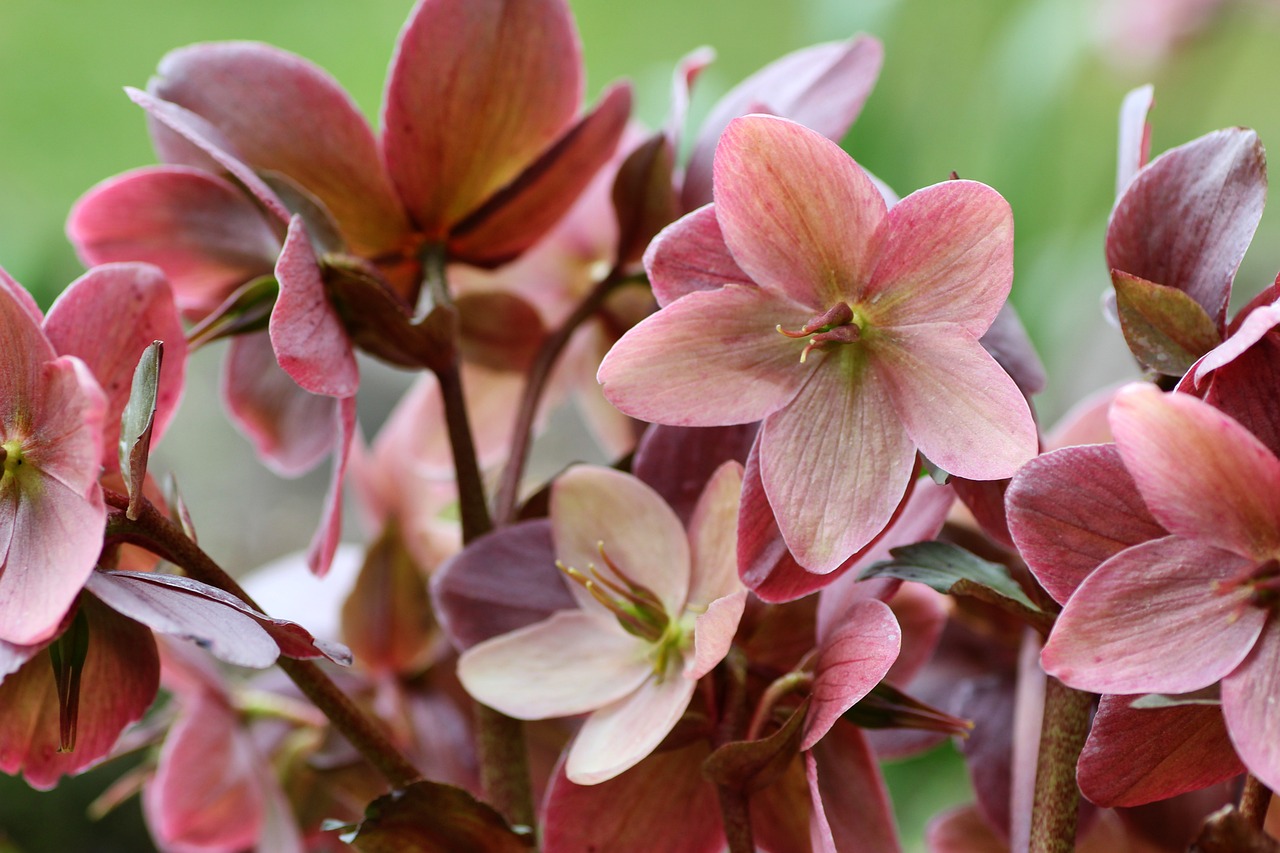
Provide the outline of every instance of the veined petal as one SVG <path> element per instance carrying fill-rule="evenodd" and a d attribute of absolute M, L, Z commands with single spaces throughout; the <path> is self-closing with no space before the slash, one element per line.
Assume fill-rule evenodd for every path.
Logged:
<path fill-rule="evenodd" d="M 760 438 L 761 479 L 785 542 L 799 564 L 814 573 L 829 573 L 878 535 L 888 525 L 908 486 L 916 453 L 891 404 L 885 387 L 853 354 L 837 353 L 816 367 L 818 371 L 791 404 L 765 421 Z"/>
<path fill-rule="evenodd" d="M 898 656 L 902 646 L 902 631 L 889 605 L 875 598 L 854 603 L 845 613 L 843 623 L 830 632 L 823 642 L 815 666 L 814 681 L 801 750 L 810 750 L 827 734 L 843 714 L 882 680 Z"/>
<path fill-rule="evenodd" d="M 879 227 L 885 216 L 885 201 L 869 177 L 837 144 L 794 122 L 767 116 L 749 116 L 731 121 L 720 140 L 714 164 L 715 210 L 726 243 L 740 267 L 758 284 L 810 306 L 817 314 L 859 293 L 875 263 Z"/>
<path fill-rule="evenodd" d="M 927 187 L 909 195 L 891 209 L 883 225 L 884 236 L 879 246 L 879 257 L 867 286 L 855 298 L 864 303 L 878 325 L 899 326 L 947 322 L 957 324 L 977 338 L 989 329 L 1009 295 L 1013 274 L 1013 215 L 1008 203 L 993 189 L 979 182 L 954 180 Z"/>
<path fill-rule="evenodd" d="M 583 465 L 572 468 L 556 480 L 552 488 L 550 514 L 556 553 L 562 563 L 589 575 L 588 566 L 594 565 L 606 579 L 617 582 L 601 554 L 600 546 L 627 579 L 656 593 L 669 616 L 676 617 L 683 611 L 690 586 L 690 559 L 689 542 L 682 523 L 656 492 L 633 476 L 607 468 Z M 569 585 L 583 607 L 612 620 L 578 583 Z"/>
<path fill-rule="evenodd" d="M 665 679 L 649 678 L 632 693 L 592 714 L 584 723 L 570 748 L 565 768 L 566 776 L 577 784 L 590 785 L 613 778 L 638 763 L 657 747 L 676 724 L 686 709 L 696 687 L 696 681 L 669 672 Z"/>
<path fill-rule="evenodd" d="M 644 254 L 644 265 L 659 306 L 664 308 L 680 297 L 696 291 L 716 289 L 726 284 L 752 284 L 751 279 L 738 265 L 724 241 L 714 205 L 708 204 L 671 223 L 656 235 Z"/>
<path fill-rule="evenodd" d="M 558 612 L 547 620 L 475 645 L 460 655 L 457 670 L 460 682 L 474 698 L 510 716 L 527 720 L 568 716 L 596 710 L 631 694 L 646 680 L 653 677 L 653 664 L 648 658 L 649 644 L 623 631 L 610 616 L 571 610 Z"/>
<path fill-rule="evenodd" d="M 1224 678 L 1222 684 L 1222 709 L 1231 739 L 1249 771 L 1271 788 L 1280 787 L 1280 719 L 1275 711 L 1280 698 L 1280 625 L 1273 614 L 1254 648 L 1237 670 Z"/>
<path fill-rule="evenodd" d="M 1100 693 L 1190 692 L 1205 687 L 1233 671 L 1253 647 L 1267 619 L 1267 611 L 1249 604 L 1251 589 L 1245 585 L 1230 590 L 1221 586 L 1250 568 L 1251 561 L 1199 541 L 1170 536 L 1129 548 L 1104 563 L 1079 586 L 1061 613 L 1041 656 L 1044 669 L 1070 686 Z"/>
<path fill-rule="evenodd" d="M 618 341 L 602 363 L 597 378 L 603 384 L 605 397 L 623 412 L 643 420 L 677 426 L 724 426 L 760 420 L 790 403 L 820 359 L 802 365 L 798 360 L 803 345 L 778 333 L 775 327 L 798 328 L 809 319 L 808 308 L 755 286 L 730 285 L 714 291 L 690 293 L 635 326 Z"/>
<path fill-rule="evenodd" d="M 581 50 L 567 3 L 558 0 L 420 0 L 402 30 L 391 65 L 383 107 L 384 149 L 390 175 L 415 221 L 428 238 L 438 238 L 502 186 L 506 185 L 559 135 L 575 114 L 582 96 Z"/>
<path fill-rule="evenodd" d="M 1006 478 L 1037 454 L 1038 434 L 1026 401 L 1011 378 L 967 331 L 948 323 L 884 329 L 869 347 L 868 361 L 878 381 L 884 384 L 893 407 L 914 442 L 928 458 L 948 472 L 967 479 L 989 480 Z"/>
<path fill-rule="evenodd" d="M 1280 462 L 1269 449 L 1231 417 L 1187 394 L 1164 394 L 1152 385 L 1134 383 L 1118 392 L 1109 417 L 1120 453 L 1153 515 L 1170 531 L 1259 560 L 1280 555 Z"/>
<path fill-rule="evenodd" d="M 359 254 L 374 255 L 395 248 L 410 227 L 392 187 L 373 132 L 350 97 L 326 71 L 300 57 L 270 45 L 246 42 L 194 44 L 168 53 L 147 88 L 158 97 L 181 106 L 204 118 L 221 131 L 244 160 L 255 169 L 282 173 L 315 195 L 333 214 L 343 234 Z"/>
<path fill-rule="evenodd" d="M 712 601 L 705 611 L 695 621 L 693 636 L 694 643 L 692 653 L 685 659 L 684 677 L 695 681 L 708 673 L 726 657 L 734 639 L 744 611 L 747 598 L 747 590 L 743 588 Z"/>
<path fill-rule="evenodd" d="M 814 849 L 829 853 L 848 850 L 863 851 L 867 853 L 900 853 L 901 849 L 888 793 L 876 757 L 862 732 L 853 725 L 837 723 L 830 733 L 805 754 L 805 767 L 814 809 L 811 821 L 811 833 L 818 842 Z"/>

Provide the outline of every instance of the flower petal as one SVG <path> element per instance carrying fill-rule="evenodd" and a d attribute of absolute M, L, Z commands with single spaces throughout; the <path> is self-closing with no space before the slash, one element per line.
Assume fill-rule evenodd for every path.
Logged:
<path fill-rule="evenodd" d="M 1041 656 L 1044 669 L 1070 686 L 1099 693 L 1188 692 L 1206 687 L 1234 670 L 1246 656 L 1262 630 L 1268 613 L 1249 604 L 1250 587 L 1222 590 L 1214 587 L 1250 568 L 1248 560 L 1197 541 L 1170 536 L 1128 548 L 1102 565 L 1080 585 L 1059 617 Z"/>
<path fill-rule="evenodd" d="M 1013 216 L 1008 203 L 992 188 L 974 181 L 952 180 L 921 189 L 903 199 L 889 211 L 873 274 L 858 298 L 866 303 L 875 323 L 888 327 L 953 322 L 977 338 L 988 330 L 1009 296 L 1013 274 Z"/>
<path fill-rule="evenodd" d="M 885 201 L 867 174 L 837 144 L 794 122 L 767 116 L 749 116 L 731 121 L 720 140 L 714 164 L 716 213 L 726 243 L 740 267 L 758 284 L 822 312 L 860 292 L 875 263 L 879 227 L 885 216 Z"/>
<path fill-rule="evenodd" d="M 607 578 L 613 579 L 599 548 L 603 547 L 608 559 L 619 568 L 626 579 L 652 591 L 664 605 L 667 614 L 675 618 L 683 611 L 689 590 L 691 575 L 689 541 L 682 523 L 656 492 L 633 476 L 607 468 L 583 465 L 573 467 L 556 480 L 552 488 L 550 514 L 556 553 L 562 564 L 588 574 L 592 564 Z M 569 585 L 583 608 L 613 620 L 579 584 Z"/>
<path fill-rule="evenodd" d="M 841 624 L 832 631 L 822 643 L 815 666 L 810 708 L 807 716 L 801 750 L 808 751 L 829 732 L 842 715 L 882 680 L 898 656 L 902 645 L 902 631 L 889 605 L 878 600 L 870 599 L 854 603 L 845 613 Z"/>
<path fill-rule="evenodd" d="M 737 527 L 740 495 L 742 488 L 743 466 L 735 460 L 722 464 L 710 477 L 688 523 L 691 560 L 691 575 L 686 607 L 696 608 L 743 589 L 737 575 L 736 545 L 738 537 Z"/>
<path fill-rule="evenodd" d="M 1007 478 L 1038 453 L 1038 433 L 1026 401 L 1008 374 L 964 331 L 947 323 L 884 329 L 868 358 L 877 380 L 882 382 L 908 434 L 926 457 L 950 473 L 967 479 L 990 480 Z"/>
<path fill-rule="evenodd" d="M 706 609 L 695 621 L 693 636 L 694 644 L 692 654 L 685 659 L 684 677 L 695 681 L 708 673 L 726 657 L 734 639 L 744 611 L 747 599 L 747 590 L 740 589 L 710 602 Z"/>
<path fill-rule="evenodd" d="M 1150 146 L 1150 125 L 1148 121 L 1148 114 L 1154 103 L 1153 86 L 1149 84 L 1133 89 L 1126 94 L 1120 109 L 1116 186 L 1116 194 L 1119 198 L 1138 172 L 1147 162 Z"/>
<path fill-rule="evenodd" d="M 566 778 L 577 784 L 588 785 L 611 779 L 634 766 L 653 751 L 673 728 L 685 711 L 698 682 L 673 674 L 663 679 L 649 678 L 632 693 L 592 714 L 584 723 L 570 748 L 565 767 Z"/>
<path fill-rule="evenodd" d="M 1263 561 L 1280 553 L 1280 460 L 1247 430 L 1230 417 L 1188 394 L 1164 394 L 1152 385 L 1136 383 L 1119 390 L 1109 416 L 1119 452 L 1152 513 L 1169 531 Z"/>
<path fill-rule="evenodd" d="M 906 490 L 914 462 L 914 450 L 888 399 L 887 389 L 866 369 L 849 358 L 818 365 L 818 371 L 790 405 L 767 419 L 762 427 L 760 449 L 761 479 L 787 545 L 800 565 L 812 572 L 829 573 L 882 532 L 889 523 Z"/>
<path fill-rule="evenodd" d="M 519 173 L 561 133 L 578 108 L 583 84 L 580 47 L 568 7 L 564 0 L 432 0 L 418 3 L 400 34 L 387 83 L 383 107 L 384 149 L 390 174 L 413 219 L 429 239 L 438 238 Z"/>
<path fill-rule="evenodd" d="M 900 853 L 901 849 L 889 796 L 876 758 L 859 729 L 849 724 L 838 724 L 805 755 L 806 771 L 814 810 L 810 830 L 817 840 L 815 849 L 828 853 L 849 850 L 871 853 Z"/>
<path fill-rule="evenodd" d="M 342 526 L 342 498 L 346 469 L 351 447 L 356 431 L 356 398 L 352 396 L 338 400 L 336 409 L 337 437 L 333 452 L 330 478 L 324 501 L 320 523 L 308 547 L 307 556 L 308 565 L 316 576 L 323 577 L 328 571 L 339 543 Z"/>
<path fill-rule="evenodd" d="M 456 671 L 461 684 L 474 698 L 510 716 L 527 720 L 567 716 L 592 711 L 628 696 L 653 675 L 652 663 L 647 659 L 649 644 L 621 630 L 610 617 L 569 609 L 552 615 L 550 619 L 477 644 L 461 654 Z"/>
<path fill-rule="evenodd" d="M 682 296 L 696 291 L 716 289 L 726 284 L 752 284 L 751 279 L 741 270 L 725 243 L 713 205 L 708 204 L 671 223 L 656 235 L 644 254 L 644 265 L 659 306 L 664 308 Z"/>
<path fill-rule="evenodd" d="M 1275 711 L 1280 698 L 1280 626 L 1272 615 L 1257 644 L 1237 670 L 1224 678 L 1222 684 L 1222 710 L 1231 739 L 1249 771 L 1270 788 L 1280 787 L 1280 719 Z"/>

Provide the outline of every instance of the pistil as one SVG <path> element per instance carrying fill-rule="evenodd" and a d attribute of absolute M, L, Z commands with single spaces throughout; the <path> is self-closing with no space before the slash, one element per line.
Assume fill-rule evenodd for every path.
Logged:
<path fill-rule="evenodd" d="M 780 324 L 775 327 L 778 332 L 790 338 L 800 338 L 809 337 L 809 341 L 801 353 L 800 362 L 805 363 L 810 352 L 814 349 L 828 343 L 850 344 L 861 340 L 862 326 L 861 319 L 847 303 L 840 302 L 825 312 L 812 318 L 798 330 L 785 330 Z"/>

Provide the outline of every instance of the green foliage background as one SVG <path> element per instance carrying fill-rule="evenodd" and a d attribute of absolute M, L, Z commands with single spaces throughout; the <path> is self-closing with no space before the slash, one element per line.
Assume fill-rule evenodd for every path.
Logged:
<path fill-rule="evenodd" d="M 1114 191 L 1115 114 L 1125 90 L 1144 82 L 1156 83 L 1153 153 L 1222 126 L 1255 127 L 1265 142 L 1280 139 L 1280 103 L 1274 94 L 1280 75 L 1280 12 L 1263 1 L 1231 3 L 1213 23 L 1160 64 L 1135 65 L 1136 45 L 1100 50 L 1095 36 L 1097 7 L 1122 0 L 771 0 L 571 0 L 582 32 L 591 96 L 613 77 L 628 76 L 638 85 L 639 117 L 653 125 L 664 115 L 671 68 L 679 56 L 702 44 L 714 45 L 720 58 L 699 83 L 694 118 L 731 84 L 785 51 L 865 30 L 884 40 L 887 58 L 880 83 L 845 144 L 855 157 L 902 194 L 957 173 L 992 184 L 1011 201 L 1017 224 L 1015 301 L 1048 365 L 1052 383 L 1040 406 L 1049 421 L 1086 391 L 1133 372 L 1117 335 L 1100 320 L 1099 296 L 1109 282 L 1102 258 L 1102 238 Z M 239 38 L 268 41 L 305 55 L 333 72 L 375 121 L 391 47 L 410 0 L 221 0 L 215 3 L 138 0 L 0 0 L 0 264 L 47 303 L 82 270 L 62 234 L 62 222 L 73 199 L 98 180 L 153 161 L 140 111 L 121 93 L 122 85 L 142 85 L 166 50 L 195 41 Z M 83 795 L 27 795 L 20 784 L 0 778 L 0 851 L 6 851 L 5 832 L 24 850 L 137 850 L 136 826 L 116 841 L 106 828 L 84 829 Z M 921 824 L 935 802 L 965 797 L 955 761 L 919 762 L 891 773 L 905 792 L 906 836 L 918 843 Z M 1270 283 L 1280 265 L 1280 221 L 1269 210 L 1237 282 L 1242 299 Z"/>

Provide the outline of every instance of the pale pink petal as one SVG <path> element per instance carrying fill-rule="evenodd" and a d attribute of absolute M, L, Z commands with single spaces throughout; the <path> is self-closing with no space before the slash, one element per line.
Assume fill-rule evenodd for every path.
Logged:
<path fill-rule="evenodd" d="M 1146 164 L 1149 154 L 1151 129 L 1147 116 L 1154 103 L 1154 90 L 1152 85 L 1148 84 L 1136 88 L 1128 92 L 1122 102 L 1119 118 L 1116 194 L 1119 198 L 1140 169 Z"/>
<path fill-rule="evenodd" d="M 621 83 L 612 86 L 603 93 L 597 107 L 572 127 L 509 185 L 504 187 L 454 228 L 448 247 L 450 257 L 483 266 L 496 266 L 514 259 L 545 235 L 563 218 L 595 177 L 609 162 L 627 125 L 631 107 L 631 92 L 629 84 Z"/>
<path fill-rule="evenodd" d="M 8 297 L 16 301 L 16 309 L 22 313 L 16 316 L 25 315 L 31 322 L 22 324 L 22 329 L 27 330 L 39 327 L 43 321 L 43 314 L 31 294 L 8 274 L 4 269 L 0 267 L 0 293 L 4 293 Z M 34 349 L 41 352 L 53 352 L 45 340 L 43 343 L 34 343 Z M 19 334 L 29 334 L 29 331 L 25 332 L 19 330 Z M 5 313 L 12 309 L 6 306 Z M 48 358 L 54 357 L 50 354 Z"/>
<path fill-rule="evenodd" d="M 28 661 L 45 649 L 43 644 L 29 645 L 19 645 L 0 640 L 0 683 L 7 676 L 15 672 Z"/>
<path fill-rule="evenodd" d="M 862 853 L 898 853 L 901 849 L 889 796 L 876 758 L 861 731 L 851 724 L 838 724 L 804 756 L 813 808 L 811 827 L 815 850 L 824 853 L 855 851 Z"/>
<path fill-rule="evenodd" d="M 637 477 L 655 489 L 687 525 L 711 475 L 727 461 L 745 462 L 757 432 L 757 424 L 717 428 L 685 428 L 654 425 L 648 428 L 637 445 L 631 468 Z"/>
<path fill-rule="evenodd" d="M 1194 384 L 1199 385 L 1213 371 L 1233 361 L 1257 343 L 1280 323 L 1280 302 L 1256 307 L 1246 315 L 1244 319 L 1228 338 L 1197 361 L 1193 370 L 1189 372 L 1194 379 Z"/>
<path fill-rule="evenodd" d="M 130 261 L 150 262 L 163 269 L 174 288 L 180 309 L 200 316 L 218 307 L 237 287 L 261 275 L 270 274 L 280 250 L 280 240 L 258 208 L 244 192 L 216 175 L 188 167 L 167 166 L 133 170 L 98 184 L 79 199 L 68 217 L 67 233 L 81 258 L 88 264 Z"/>
<path fill-rule="evenodd" d="M 1113 444 L 1069 447 L 1042 455 L 1021 468 L 1013 478 L 1006 493 L 1008 527 L 1020 554 L 1044 589 L 1059 603 L 1065 603 L 1084 579 L 1102 563 L 1127 547 L 1165 536 L 1168 532 L 1152 517 Z"/>
<path fill-rule="evenodd" d="M 103 426 L 103 464 L 109 472 L 118 468 L 120 420 L 131 393 L 134 372 L 145 349 L 156 339 L 165 343 L 151 441 L 157 444 L 175 414 L 182 394 L 186 367 L 187 342 L 170 287 L 160 269 L 145 264 L 112 264 L 95 267 L 67 287 L 51 307 L 45 321 L 45 333 L 60 354 L 77 356 L 89 367 L 108 397 Z M 117 332 L 105 336 L 101 333 L 104 322 Z"/>
<path fill-rule="evenodd" d="M 902 643 L 902 632 L 892 611 L 885 603 L 872 599 L 857 602 L 846 611 L 842 622 L 824 639 L 815 665 L 810 708 L 807 716 L 801 750 L 809 750 L 828 733 L 842 715 L 882 680 L 898 656 Z"/>
<path fill-rule="evenodd" d="M 236 336 L 230 343 L 224 366 L 221 388 L 229 416 L 240 431 L 252 442 L 259 457 L 269 469 L 282 476 L 297 476 L 313 468 L 333 447 L 336 439 L 335 416 L 339 401 L 331 397 L 311 394 L 303 390 L 278 365 L 267 332 Z"/>
<path fill-rule="evenodd" d="M 1135 383 L 1118 391 L 1110 417 L 1120 454 L 1152 513 L 1168 530 L 1262 561 L 1280 552 L 1280 462 L 1268 448 L 1232 418 L 1188 394 L 1164 394 L 1152 385 Z"/>
<path fill-rule="evenodd" d="M 762 482 L 786 543 L 800 565 L 814 573 L 830 573 L 887 527 L 910 481 L 915 454 L 906 432 L 895 415 L 885 387 L 866 368 L 849 359 L 832 359 L 817 366 L 818 371 L 791 404 L 765 421 L 761 434 L 760 457 Z"/>
<path fill-rule="evenodd" d="M 308 565 L 316 576 L 323 577 L 328 571 L 341 536 L 342 522 L 342 495 L 350 449 L 356 430 L 356 400 L 354 396 L 339 399 L 336 409 L 337 437 L 332 456 L 332 467 L 320 523 L 308 547 L 307 556 Z"/>
<path fill-rule="evenodd" d="M 743 469 L 741 463 L 730 461 L 723 464 L 711 475 L 688 523 L 691 560 L 691 573 L 686 607 L 699 607 L 743 589 L 737 575 L 736 545 L 739 534 L 737 528 Z"/>
<path fill-rule="evenodd" d="M 1111 385 L 1089 394 L 1072 406 L 1045 434 L 1044 445 L 1051 450 L 1074 445 L 1101 444 L 1114 442 L 1108 419 L 1108 412 L 1119 385 Z"/>
<path fill-rule="evenodd" d="M 480 643 L 463 652 L 458 662 L 458 677 L 465 689 L 476 699 L 514 718 L 531 720 L 574 715 L 597 710 L 632 694 L 643 682 L 653 677 L 653 664 L 648 658 L 649 644 L 623 631 L 610 616 L 571 610 L 556 613 L 544 621 Z"/>
<path fill-rule="evenodd" d="M 793 122 L 768 116 L 750 116 L 731 121 L 720 140 L 715 159 L 715 210 L 725 241 L 738 264 L 757 284 L 811 307 L 816 315 L 858 294 L 877 261 L 878 230 L 885 216 L 885 202 L 868 176 L 838 145 Z"/>
<path fill-rule="evenodd" d="M 713 205 L 705 205 L 670 224 L 655 236 L 644 255 L 644 263 L 656 301 L 663 308 L 682 296 L 699 290 L 713 290 L 727 284 L 750 284 L 751 280 L 740 268 L 726 246 Z"/>
<path fill-rule="evenodd" d="M 363 255 L 376 255 L 395 248 L 410 228 L 385 170 L 374 134 L 354 102 L 326 71 L 297 56 L 266 44 L 243 42 L 194 44 L 168 53 L 147 87 L 155 96 L 186 108 L 214 125 L 233 144 L 235 152 L 256 170 L 281 173 L 305 188 L 328 208 L 354 250 Z"/>
<path fill-rule="evenodd" d="M 885 329 L 876 339 L 868 358 L 878 382 L 882 382 L 895 410 L 915 444 L 928 459 L 950 473 L 967 479 L 988 480 L 1007 478 L 1038 453 L 1038 433 L 1026 401 L 1011 378 L 966 332 L 947 323 Z"/>
<path fill-rule="evenodd" d="M 749 112 L 765 112 L 791 119 L 835 141 L 840 141 L 858 116 L 877 79 L 883 59 L 882 45 L 872 36 L 858 35 L 847 41 L 822 44 L 798 50 L 772 62 L 740 83 L 716 103 L 700 128 L 686 170 L 683 189 L 683 204 L 688 209 L 711 201 L 713 156 L 721 134 L 731 119 Z"/>
<path fill-rule="evenodd" d="M 693 652 L 685 662 L 684 678 L 696 680 L 708 673 L 725 658 L 731 646 L 744 611 L 747 598 L 747 590 L 742 589 L 712 601 L 707 608 L 695 621 L 693 633 Z"/>
<path fill-rule="evenodd" d="M 551 496 L 551 515 L 556 555 L 564 565 L 589 574 L 588 566 L 595 566 L 607 579 L 614 580 L 599 547 L 603 546 L 607 558 L 631 581 L 652 591 L 663 604 L 668 615 L 675 616 L 682 613 L 691 584 L 689 543 L 683 525 L 657 493 L 636 478 L 612 469 L 584 465 L 573 467 L 555 481 Z M 569 585 L 584 607 L 612 620 L 579 584 Z"/>
<path fill-rule="evenodd" d="M 565 768 L 566 776 L 575 783 L 587 785 L 605 781 L 629 769 L 651 753 L 674 727 L 686 709 L 696 687 L 696 681 L 668 672 L 664 679 L 648 678 L 634 692 L 596 711 L 585 721 L 571 746 Z"/>
<path fill-rule="evenodd" d="M 280 289 L 270 320 L 270 338 L 280 366 L 301 387 L 310 393 L 338 397 L 352 397 L 358 387 L 359 375 L 350 340 L 336 311 L 328 300 L 321 273 L 300 216 L 294 216 L 275 270 Z"/>
<path fill-rule="evenodd" d="M 607 399 L 626 414 L 648 421 L 678 426 L 723 426 L 757 421 L 787 405 L 822 359 L 816 357 L 806 365 L 798 360 L 805 344 L 781 335 L 775 327 L 799 328 L 810 318 L 806 308 L 755 286 L 730 285 L 714 291 L 691 293 L 643 321 L 618 340 L 597 373 Z"/>
<path fill-rule="evenodd" d="M 1013 277 L 1013 216 L 1008 204 L 996 191 L 979 182 L 954 180 L 927 187 L 909 195 L 890 210 L 884 224 L 878 259 L 869 281 L 858 295 L 876 325 L 891 326 L 948 323 L 959 325 L 976 338 L 988 330 L 1008 297 Z"/>
<path fill-rule="evenodd" d="M 1203 688 L 1233 671 L 1253 647 L 1268 616 L 1265 610 L 1249 605 L 1250 587 L 1225 588 L 1221 586 L 1252 566 L 1250 561 L 1200 542 L 1172 536 L 1128 548 L 1102 565 L 1079 586 L 1058 619 L 1041 656 L 1045 670 L 1072 687 L 1102 693 L 1189 692 Z"/>
<path fill-rule="evenodd" d="M 1236 671 L 1225 677 L 1222 683 L 1222 710 L 1231 739 L 1249 771 L 1272 789 L 1280 787 L 1280 715 L 1276 714 L 1280 701 L 1280 627 L 1273 614 L 1254 648 Z"/>
<path fill-rule="evenodd" d="M 980 336 L 979 343 L 1009 374 L 1027 397 L 1042 392 L 1047 382 L 1047 373 L 1012 302 L 1004 302 L 990 327 Z"/>
<path fill-rule="evenodd" d="M 583 84 L 580 47 L 567 4 L 561 0 L 436 0 L 418 3 L 401 32 L 389 73 L 383 108 L 384 152 L 391 176 L 412 217 L 429 239 L 443 237 L 445 232 L 516 175 L 559 136 L 578 108 Z"/>

